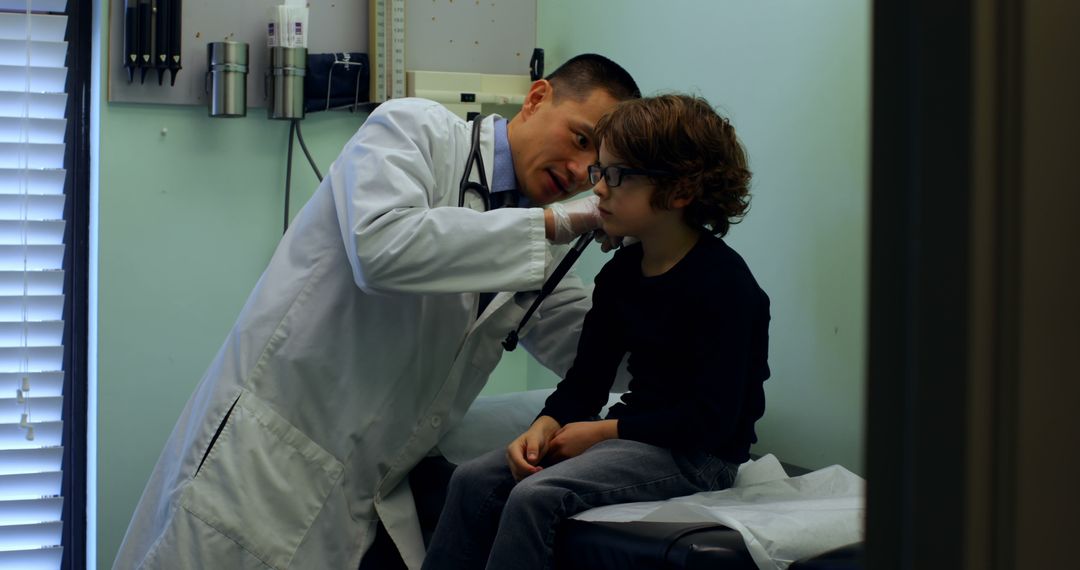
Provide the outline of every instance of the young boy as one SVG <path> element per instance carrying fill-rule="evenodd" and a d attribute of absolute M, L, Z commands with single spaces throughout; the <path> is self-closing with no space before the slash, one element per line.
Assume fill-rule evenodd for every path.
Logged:
<path fill-rule="evenodd" d="M 616 503 L 658 500 L 729 487 L 756 437 L 753 426 L 764 410 L 763 382 L 768 378 L 767 349 L 769 302 L 742 258 L 719 238 L 744 215 L 749 203 L 747 159 L 731 125 L 704 100 L 680 94 L 623 102 L 595 128 L 600 145 L 599 162 L 588 169 L 607 234 L 634 237 L 639 241 L 618 251 L 596 277 L 592 309 L 586 316 L 575 362 L 530 428 L 507 447 L 461 465 L 451 479 L 446 503 L 425 560 L 424 569 L 455 568 L 521 569 L 550 567 L 554 533 L 559 521 L 589 508 Z M 627 352 L 632 378 L 628 390 L 602 421 L 598 419 L 619 365 Z"/>

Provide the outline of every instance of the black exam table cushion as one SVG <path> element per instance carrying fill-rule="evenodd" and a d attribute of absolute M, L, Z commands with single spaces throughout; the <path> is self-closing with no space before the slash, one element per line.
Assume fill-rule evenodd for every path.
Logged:
<path fill-rule="evenodd" d="M 715 523 L 617 522 L 593 522 L 570 519 L 561 524 L 556 534 L 555 570 L 699 570 L 756 569 L 741 535 L 736 531 Z M 445 500 L 446 487 L 456 466 L 442 457 L 426 457 L 411 471 L 409 478 L 425 543 L 429 542 Z M 862 543 L 856 543 L 791 565 L 790 570 L 856 570 L 861 568 Z M 405 567 L 381 523 L 372 547 L 361 562 L 360 570 L 393 570 Z M 805 474 L 809 470 L 783 463 L 786 472 L 794 476 Z"/>
<path fill-rule="evenodd" d="M 714 523 L 616 522 L 589 522 L 570 519 L 561 525 L 556 535 L 555 568 L 562 570 L 581 570 L 633 568 L 642 570 L 723 568 L 753 570 L 757 568 L 749 554 L 739 533 Z"/>

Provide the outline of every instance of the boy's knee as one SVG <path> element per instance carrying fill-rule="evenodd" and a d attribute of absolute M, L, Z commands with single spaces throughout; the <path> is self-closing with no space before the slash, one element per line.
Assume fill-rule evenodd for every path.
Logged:
<path fill-rule="evenodd" d="M 507 502 L 507 509 L 550 509 L 560 504 L 571 493 L 565 489 L 547 482 L 541 478 L 533 477 L 527 477 L 518 483 L 510 493 Z"/>
<path fill-rule="evenodd" d="M 509 477 L 509 468 L 505 465 L 499 465 L 492 462 L 476 461 L 468 461 L 457 467 L 451 476 L 449 484 L 450 488 L 469 489 L 489 489 L 496 485 L 503 479 Z"/>
<path fill-rule="evenodd" d="M 457 467 L 452 474 L 447 487 L 452 490 L 459 490 L 468 488 L 476 483 L 476 479 L 475 468 L 472 468 L 467 462 Z"/>

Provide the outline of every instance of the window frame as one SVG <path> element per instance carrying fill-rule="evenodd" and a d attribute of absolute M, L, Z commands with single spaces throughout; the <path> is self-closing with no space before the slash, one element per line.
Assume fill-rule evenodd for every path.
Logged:
<path fill-rule="evenodd" d="M 63 453 L 61 490 L 63 498 L 62 568 L 87 568 L 87 433 L 88 363 L 89 272 L 90 168 L 91 69 L 93 37 L 93 11 L 96 3 L 79 0 L 68 0 L 68 86 L 65 167 L 66 171 L 64 216 L 67 221 L 63 267 L 65 271 L 64 334 L 64 368 Z"/>

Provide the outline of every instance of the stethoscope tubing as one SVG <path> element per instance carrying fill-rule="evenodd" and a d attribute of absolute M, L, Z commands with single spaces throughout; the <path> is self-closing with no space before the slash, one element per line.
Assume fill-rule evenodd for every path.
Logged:
<path fill-rule="evenodd" d="M 458 207 L 464 207 L 466 195 L 471 189 L 481 198 L 485 212 L 490 209 L 490 191 L 480 150 L 480 132 L 483 115 L 477 115 L 473 121 L 470 150 L 468 155 L 464 173 L 459 184 L 459 196 Z M 474 165 L 477 170 L 479 182 L 469 181 Z"/>
<path fill-rule="evenodd" d="M 517 346 L 520 332 L 544 299 L 551 294 L 562 279 L 594 238 L 598 229 L 581 235 L 572 247 L 545 281 L 533 302 L 520 321 L 517 327 L 508 334 L 502 344 L 506 351 L 513 351 Z"/>

